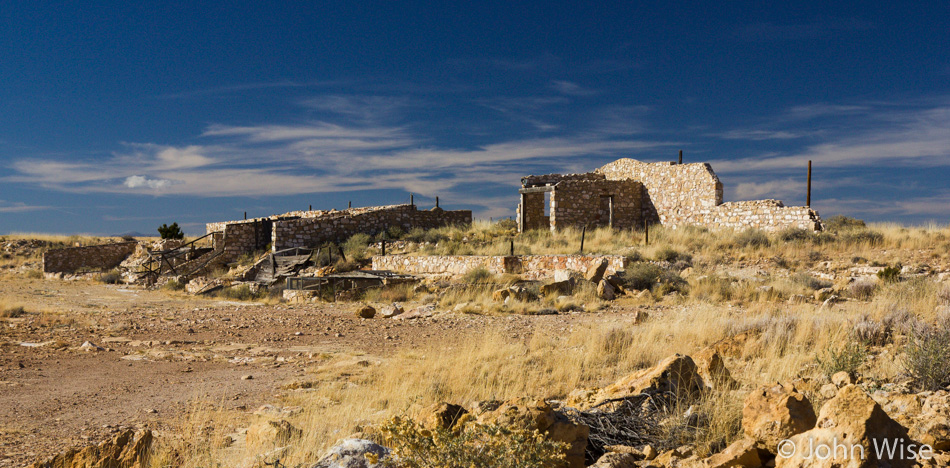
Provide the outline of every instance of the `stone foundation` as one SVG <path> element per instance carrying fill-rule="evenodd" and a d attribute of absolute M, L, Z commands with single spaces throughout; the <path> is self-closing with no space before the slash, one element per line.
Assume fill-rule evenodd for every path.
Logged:
<path fill-rule="evenodd" d="M 373 256 L 371 267 L 375 270 L 388 270 L 407 274 L 427 276 L 459 276 L 481 267 L 494 274 L 516 274 L 530 280 L 552 279 L 558 270 L 569 270 L 583 274 L 591 267 L 604 259 L 608 261 L 607 273 L 612 273 L 626 269 L 628 258 L 618 255 L 534 255 L 512 256 L 428 256 L 390 255 L 388 256 Z"/>
<path fill-rule="evenodd" d="M 49 250 L 43 254 L 43 272 L 48 273 L 72 273 L 82 269 L 93 271 L 102 271 L 111 269 L 116 267 L 134 252 L 138 243 L 134 242 L 117 243 Z"/>

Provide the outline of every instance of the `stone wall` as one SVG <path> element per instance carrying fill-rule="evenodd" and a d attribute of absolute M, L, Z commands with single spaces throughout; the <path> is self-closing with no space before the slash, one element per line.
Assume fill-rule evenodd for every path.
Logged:
<path fill-rule="evenodd" d="M 642 225 L 641 206 L 643 187 L 639 182 L 624 180 L 564 180 L 555 185 L 551 197 L 551 210 L 550 225 L 552 230 L 569 226 L 582 227 L 610 226 L 611 220 L 615 229 L 630 229 Z"/>
<path fill-rule="evenodd" d="M 78 270 L 83 269 L 100 271 L 115 268 L 124 260 L 135 251 L 138 242 L 124 242 L 118 243 L 50 250 L 43 254 L 43 270 L 47 273 L 72 273 Z"/>
<path fill-rule="evenodd" d="M 232 261 L 246 253 L 264 249 L 270 243 L 274 221 L 267 219 L 255 219 L 225 224 L 223 231 L 224 235 L 222 239 L 224 252 L 221 262 L 227 262 Z"/>
<path fill-rule="evenodd" d="M 327 242 L 340 242 L 359 232 L 374 235 L 395 226 L 407 231 L 415 228 L 430 229 L 450 225 L 467 225 L 472 223 L 472 214 L 470 210 L 447 211 L 437 208 L 420 212 L 414 205 L 395 205 L 381 209 L 355 212 L 348 210 L 321 217 L 278 220 L 273 222 L 272 237 L 274 251 L 295 247 L 312 247 Z"/>
<path fill-rule="evenodd" d="M 701 210 L 693 216 L 672 226 L 676 227 L 689 224 L 700 225 L 711 228 L 727 228 L 742 230 L 751 228 L 767 231 L 777 231 L 789 228 L 805 229 L 811 231 L 821 231 L 821 222 L 817 212 L 807 207 L 785 207 L 781 201 L 775 200 L 758 200 L 756 201 L 728 202 L 708 210 Z"/>
<path fill-rule="evenodd" d="M 590 266 L 604 259 L 608 259 L 608 272 L 611 273 L 625 269 L 627 265 L 627 258 L 619 255 L 536 255 L 510 256 L 426 256 L 391 255 L 387 256 L 373 256 L 371 267 L 375 270 L 387 270 L 416 275 L 438 275 L 459 276 L 477 268 L 482 267 L 494 274 L 518 274 L 527 279 L 551 279 L 557 270 L 571 270 L 584 274 Z"/>
<path fill-rule="evenodd" d="M 636 180 L 643 184 L 646 194 L 642 208 L 643 218 L 651 222 L 658 222 L 664 225 L 688 222 L 690 217 L 702 209 L 709 209 L 721 204 L 723 197 L 723 186 L 708 163 L 678 164 L 671 162 L 646 163 L 627 158 L 623 158 L 606 165 L 594 171 L 606 176 L 607 180 Z"/>

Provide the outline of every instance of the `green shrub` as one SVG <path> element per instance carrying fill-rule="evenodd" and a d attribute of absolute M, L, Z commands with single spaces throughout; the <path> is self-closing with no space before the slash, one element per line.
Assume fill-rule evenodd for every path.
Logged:
<path fill-rule="evenodd" d="M 670 247 L 664 247 L 656 252 L 654 255 L 654 259 L 658 261 L 664 261 L 672 263 L 684 262 L 688 264 L 692 261 L 692 257 L 688 254 L 680 252 Z"/>
<path fill-rule="evenodd" d="M 362 233 L 357 233 L 349 238 L 343 245 L 344 252 L 348 260 L 357 261 L 363 261 L 366 257 L 366 249 L 372 239 L 368 234 Z"/>
<path fill-rule="evenodd" d="M 482 266 L 470 270 L 463 275 L 462 279 L 465 283 L 474 284 L 491 282 L 494 275 L 486 268 Z"/>
<path fill-rule="evenodd" d="M 935 391 L 941 389 L 950 382 L 950 368 L 947 364 L 950 360 L 950 346 L 946 346 L 950 339 L 950 325 L 945 321 L 938 326 L 920 327 L 914 332 L 904 347 L 903 352 L 902 365 L 906 372 L 913 378 L 915 387 L 920 391 Z"/>
<path fill-rule="evenodd" d="M 471 423 L 457 425 L 456 429 L 426 428 L 410 419 L 394 418 L 383 423 L 379 430 L 386 446 L 393 447 L 393 453 L 383 460 L 368 459 L 372 463 L 379 462 L 386 467 L 415 468 L 468 467 L 503 467 L 510 468 L 567 467 L 565 454 L 568 447 L 565 443 L 548 440 L 545 435 L 535 430 L 514 429 L 503 426 Z"/>
<path fill-rule="evenodd" d="M 883 243 L 885 237 L 881 233 L 874 231 L 863 229 L 861 230 L 851 230 L 840 235 L 840 240 L 845 243 L 850 245 L 865 244 L 872 246 L 877 246 Z"/>
<path fill-rule="evenodd" d="M 25 309 L 21 306 L 11 306 L 0 309 L 0 318 L 16 318 L 20 317 L 25 314 Z"/>
<path fill-rule="evenodd" d="M 669 285 L 674 290 L 680 291 L 684 290 L 687 284 L 685 280 L 677 274 L 658 265 L 647 262 L 639 262 L 630 266 L 620 274 L 626 287 L 637 290 L 652 290 L 662 285 Z"/>
<path fill-rule="evenodd" d="M 113 270 L 108 272 L 102 273 L 99 278 L 99 281 L 105 284 L 119 284 L 122 279 L 121 273 L 115 270 Z"/>
<path fill-rule="evenodd" d="M 823 224 L 825 229 L 831 231 L 840 231 L 853 229 L 866 228 L 866 223 L 862 220 L 841 215 L 835 215 L 826 220 Z"/>
<path fill-rule="evenodd" d="M 25 272 L 25 276 L 30 279 L 40 279 L 44 278 L 44 276 L 43 272 L 37 269 L 30 269 Z"/>
<path fill-rule="evenodd" d="M 866 344 L 860 341 L 857 337 L 852 335 L 840 349 L 828 349 L 817 358 L 820 367 L 826 375 L 830 376 L 838 372 L 844 371 L 851 375 L 855 375 L 860 367 L 865 361 L 867 357 L 867 351 Z"/>
<path fill-rule="evenodd" d="M 267 296 L 267 291 L 262 289 L 262 290 L 256 293 L 252 292 L 249 286 L 245 285 L 241 285 L 236 287 L 225 287 L 219 290 L 214 295 L 219 298 L 231 300 L 246 301 L 262 299 Z"/>
<path fill-rule="evenodd" d="M 804 272 L 799 272 L 790 276 L 789 279 L 793 282 L 812 290 L 817 290 L 833 286 L 832 282 L 814 277 Z"/>
<path fill-rule="evenodd" d="M 185 289 L 185 284 L 180 282 L 176 279 L 171 279 L 162 286 L 164 290 L 165 289 L 171 291 L 181 291 Z"/>
<path fill-rule="evenodd" d="M 768 236 L 763 232 L 761 230 L 749 228 L 736 235 L 733 242 L 740 247 L 768 247 L 770 243 Z"/>
<path fill-rule="evenodd" d="M 888 283 L 892 283 L 897 282 L 901 279 L 900 275 L 902 268 L 900 261 L 893 266 L 888 266 L 884 268 L 877 273 L 877 277 L 883 282 Z"/>
<path fill-rule="evenodd" d="M 175 221 L 172 225 L 163 224 L 162 226 L 157 229 L 160 235 L 161 239 L 184 239 L 184 234 L 179 227 Z"/>
<path fill-rule="evenodd" d="M 809 230 L 798 228 L 786 228 L 776 234 L 777 240 L 784 242 L 810 241 L 814 238 L 814 234 Z"/>

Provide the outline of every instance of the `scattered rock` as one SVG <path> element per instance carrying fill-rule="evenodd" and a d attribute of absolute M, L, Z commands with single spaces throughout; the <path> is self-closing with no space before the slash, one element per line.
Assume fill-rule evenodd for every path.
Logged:
<path fill-rule="evenodd" d="M 830 399 L 837 395 L 838 388 L 834 383 L 829 383 L 824 385 L 820 388 L 819 392 L 822 397 L 826 399 Z"/>
<path fill-rule="evenodd" d="M 573 278 L 569 280 L 549 283 L 541 286 L 540 291 L 543 296 L 551 295 L 569 295 L 573 294 L 574 282 Z"/>
<path fill-rule="evenodd" d="M 594 284 L 600 283 L 603 278 L 608 266 L 608 260 L 603 258 L 600 262 L 592 264 L 588 269 L 585 276 L 586 280 Z"/>
<path fill-rule="evenodd" d="M 604 280 L 600 280 L 597 284 L 596 292 L 598 297 L 604 300 L 612 300 L 615 298 L 616 292 L 615 288 L 611 284 Z"/>
<path fill-rule="evenodd" d="M 628 453 L 622 453 L 608 452 L 601 456 L 590 468 L 636 468 L 638 459 L 635 455 Z"/>
<path fill-rule="evenodd" d="M 733 443 L 721 452 L 713 455 L 704 461 L 707 468 L 757 467 L 761 467 L 765 460 L 772 458 L 769 454 L 756 446 L 756 441 L 749 438 L 743 438 Z"/>
<path fill-rule="evenodd" d="M 744 434 L 758 443 L 760 447 L 774 452 L 782 440 L 811 429 L 815 425 L 816 417 L 810 401 L 791 384 L 779 384 L 761 387 L 750 393 L 744 403 L 742 423 Z"/>
<path fill-rule="evenodd" d="M 688 356 L 676 354 L 665 359 L 652 368 L 640 370 L 621 379 L 609 386 L 596 391 L 575 391 L 569 396 L 568 405 L 580 408 L 589 408 L 608 401 L 632 396 L 643 393 L 648 394 L 663 394 L 668 393 L 680 398 L 693 398 L 699 395 L 705 388 L 702 377 L 698 373 L 696 363 Z"/>
<path fill-rule="evenodd" d="M 834 295 L 834 289 L 829 287 L 827 288 L 823 288 L 819 289 L 814 292 L 814 297 L 816 301 L 822 302 Z"/>
<path fill-rule="evenodd" d="M 389 453 L 389 449 L 368 440 L 362 439 L 344 439 L 331 448 L 326 453 L 312 468 L 374 468 L 382 465 L 377 462 L 383 460 Z"/>
<path fill-rule="evenodd" d="M 81 345 L 79 347 L 80 350 L 89 352 L 90 351 L 105 351 L 105 348 L 99 346 L 89 341 L 86 341 Z"/>
<path fill-rule="evenodd" d="M 253 379 L 253 375 L 247 374 L 249 375 L 244 375 L 240 378 L 243 380 L 251 380 Z"/>
<path fill-rule="evenodd" d="M 376 310 L 371 306 L 365 305 L 356 310 L 356 314 L 359 318 L 370 319 L 374 318 L 376 314 Z"/>
<path fill-rule="evenodd" d="M 855 383 L 853 378 L 849 373 L 844 371 L 840 371 L 832 375 L 831 380 L 834 385 L 839 388 Z"/>
<path fill-rule="evenodd" d="M 404 309 L 397 303 L 393 303 L 392 305 L 382 308 L 380 312 L 383 318 L 391 318 L 395 317 L 404 313 Z"/>
<path fill-rule="evenodd" d="M 421 306 L 413 309 L 407 312 L 397 316 L 392 319 L 396 320 L 411 320 L 415 319 L 432 317 L 435 312 L 435 306 L 430 304 L 430 305 Z"/>

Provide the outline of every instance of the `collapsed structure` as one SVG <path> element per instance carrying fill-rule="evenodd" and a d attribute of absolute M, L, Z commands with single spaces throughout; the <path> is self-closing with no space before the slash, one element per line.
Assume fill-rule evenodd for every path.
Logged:
<path fill-rule="evenodd" d="M 295 249 L 313 248 L 328 243 L 339 243 L 358 233 L 374 235 L 397 227 L 406 232 L 416 228 L 430 229 L 451 225 L 466 225 L 472 223 L 472 212 L 468 210 L 447 211 L 437 207 L 430 210 L 419 210 L 414 203 L 338 210 L 321 210 L 297 211 L 265 217 L 206 224 L 206 235 L 187 243 L 166 241 L 159 250 L 144 249 L 138 242 L 131 242 L 51 250 L 44 254 L 43 264 L 45 273 L 73 273 L 78 271 L 105 270 L 121 266 L 133 269 L 147 282 L 152 283 L 162 276 L 192 277 L 205 274 L 218 267 L 233 262 L 243 255 L 261 251 L 268 248 L 271 252 L 283 254 L 290 260 L 303 255 Z M 288 263 L 271 258 L 270 263 L 272 272 Z"/>
<path fill-rule="evenodd" d="M 566 227 L 610 227 L 622 229 L 638 228 L 648 224 L 659 224 L 673 228 L 692 225 L 713 229 L 726 228 L 741 229 L 752 228 L 770 231 L 792 228 L 821 231 L 821 221 L 817 212 L 808 207 L 787 207 L 777 200 L 744 201 L 723 203 L 723 186 L 708 163 L 678 164 L 671 162 L 646 163 L 624 157 L 588 173 L 535 175 L 523 177 L 517 216 L 519 232 L 535 229 L 557 230 Z"/>

